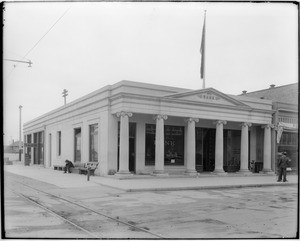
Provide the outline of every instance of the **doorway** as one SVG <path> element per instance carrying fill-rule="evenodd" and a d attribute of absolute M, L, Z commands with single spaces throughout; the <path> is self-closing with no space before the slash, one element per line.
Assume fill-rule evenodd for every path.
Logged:
<path fill-rule="evenodd" d="M 203 128 L 198 128 L 197 126 L 196 131 L 196 168 L 197 172 L 210 172 L 214 171 L 215 165 L 215 137 L 216 131 L 215 129 Z"/>
<path fill-rule="evenodd" d="M 203 134 L 203 165 L 203 170 L 209 172 L 210 172 L 214 171 L 215 165 L 215 140 L 216 130 L 214 129 L 204 129 Z"/>

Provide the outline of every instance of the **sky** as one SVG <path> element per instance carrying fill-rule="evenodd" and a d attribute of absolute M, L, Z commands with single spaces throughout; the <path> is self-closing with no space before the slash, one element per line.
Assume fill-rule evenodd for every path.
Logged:
<path fill-rule="evenodd" d="M 206 46 L 205 63 L 206 87 L 211 87 L 226 94 L 240 95 L 243 90 L 252 91 L 269 88 L 271 84 L 279 86 L 298 82 L 298 15 L 297 5 L 288 2 L 278 3 L 254 3 L 174 2 L 5 2 L 3 14 L 3 59 L 3 119 L 4 145 L 19 140 L 19 106 L 22 105 L 22 124 L 62 106 L 64 102 L 62 95 L 63 88 L 68 90 L 67 103 L 108 85 L 114 84 L 122 80 L 126 80 L 186 88 L 194 90 L 203 88 L 200 73 L 201 58 L 200 49 L 205 9 L 206 11 Z M 32 68 L 28 64 L 14 61 L 33 61 Z"/>

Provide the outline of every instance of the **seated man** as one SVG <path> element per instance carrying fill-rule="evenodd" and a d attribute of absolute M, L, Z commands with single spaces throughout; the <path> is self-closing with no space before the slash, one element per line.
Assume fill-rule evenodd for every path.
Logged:
<path fill-rule="evenodd" d="M 69 172 L 67 173 L 71 173 L 71 172 L 70 168 L 75 166 L 73 164 L 71 161 L 67 160 L 65 162 L 64 173 Z"/>

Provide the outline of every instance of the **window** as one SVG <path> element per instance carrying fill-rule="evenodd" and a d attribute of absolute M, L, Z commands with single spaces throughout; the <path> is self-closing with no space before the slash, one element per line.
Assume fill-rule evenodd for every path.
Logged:
<path fill-rule="evenodd" d="M 169 126 L 165 125 L 164 128 L 164 150 L 165 154 L 164 163 L 166 165 L 184 165 L 184 127 L 180 126 Z M 146 140 L 145 161 L 145 165 L 155 165 L 155 142 L 156 124 L 146 124 Z"/>
<path fill-rule="evenodd" d="M 57 151 L 58 156 L 61 156 L 61 131 L 58 131 L 57 134 L 58 143 L 57 141 L 58 145 L 58 149 L 57 147 L 58 153 Z"/>
<path fill-rule="evenodd" d="M 165 165 L 184 165 L 184 127 L 182 126 L 168 126 L 166 125 L 164 130 L 165 150 Z"/>
<path fill-rule="evenodd" d="M 89 130 L 89 137 L 90 141 L 89 150 L 89 158 L 90 162 L 98 162 L 98 124 L 92 124 L 94 125 L 90 125 Z"/>
<path fill-rule="evenodd" d="M 74 129 L 74 145 L 75 149 L 74 158 L 74 162 L 81 162 L 81 128 L 78 128 Z"/>
<path fill-rule="evenodd" d="M 282 135 L 282 136 L 280 140 L 280 145 L 297 145 L 297 138 L 298 140 L 297 136 L 298 137 L 297 133 L 292 133 L 284 132 Z"/>
<path fill-rule="evenodd" d="M 146 138 L 145 143 L 146 147 L 145 150 L 145 165 L 155 165 L 155 139 L 156 125 L 154 124 L 146 124 Z"/>

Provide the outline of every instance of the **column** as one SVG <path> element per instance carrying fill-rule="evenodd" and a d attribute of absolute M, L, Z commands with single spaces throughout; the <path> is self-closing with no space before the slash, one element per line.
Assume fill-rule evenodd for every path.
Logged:
<path fill-rule="evenodd" d="M 34 155 L 35 148 L 33 147 L 31 147 L 31 160 L 29 164 L 27 165 L 33 165 L 34 163 L 34 157 L 35 153 Z M 34 143 L 34 133 L 32 133 L 31 136 L 31 143 Z"/>
<path fill-rule="evenodd" d="M 135 166 L 137 175 L 138 174 L 141 174 L 145 172 L 145 146 L 146 132 L 145 123 L 143 122 L 137 122 L 136 127 L 136 158 L 135 162 L 136 166 Z"/>
<path fill-rule="evenodd" d="M 129 117 L 133 116 L 132 115 L 132 113 L 122 111 L 117 113 L 117 117 L 120 117 L 120 141 L 119 160 L 119 167 L 118 174 L 130 174 L 129 169 Z"/>
<path fill-rule="evenodd" d="M 214 173 L 224 173 L 223 164 L 223 125 L 227 125 L 227 121 L 221 120 L 215 122 L 216 126 L 216 134 L 215 153 L 215 168 Z"/>
<path fill-rule="evenodd" d="M 158 115 L 153 118 L 156 120 L 156 127 L 155 146 L 155 168 L 154 173 L 157 174 L 163 174 L 164 172 L 164 120 L 168 119 L 166 115 Z"/>
<path fill-rule="evenodd" d="M 244 123 L 242 124 L 241 135 L 241 164 L 239 172 L 247 173 L 251 173 L 250 172 L 248 168 L 249 147 L 249 137 L 248 132 L 249 126 L 250 128 L 252 124 L 250 123 Z"/>
<path fill-rule="evenodd" d="M 273 172 L 271 168 L 271 128 L 273 128 L 273 125 L 271 124 L 266 125 L 261 127 L 264 128 L 264 141 L 263 158 L 263 168 L 262 172 L 264 173 L 268 173 Z"/>
<path fill-rule="evenodd" d="M 195 127 L 195 123 L 199 122 L 199 119 L 195 118 L 187 118 L 186 121 L 188 125 L 187 126 L 187 146 L 186 144 L 187 150 L 186 154 L 187 160 L 186 158 L 187 163 L 187 167 L 186 172 L 187 175 L 196 175 L 197 173 L 197 171 L 195 169 L 195 152 L 196 146 Z"/>
<path fill-rule="evenodd" d="M 250 161 L 256 161 L 257 159 L 256 155 L 257 149 L 257 128 L 258 127 L 254 126 L 251 128 L 250 137 Z"/>

